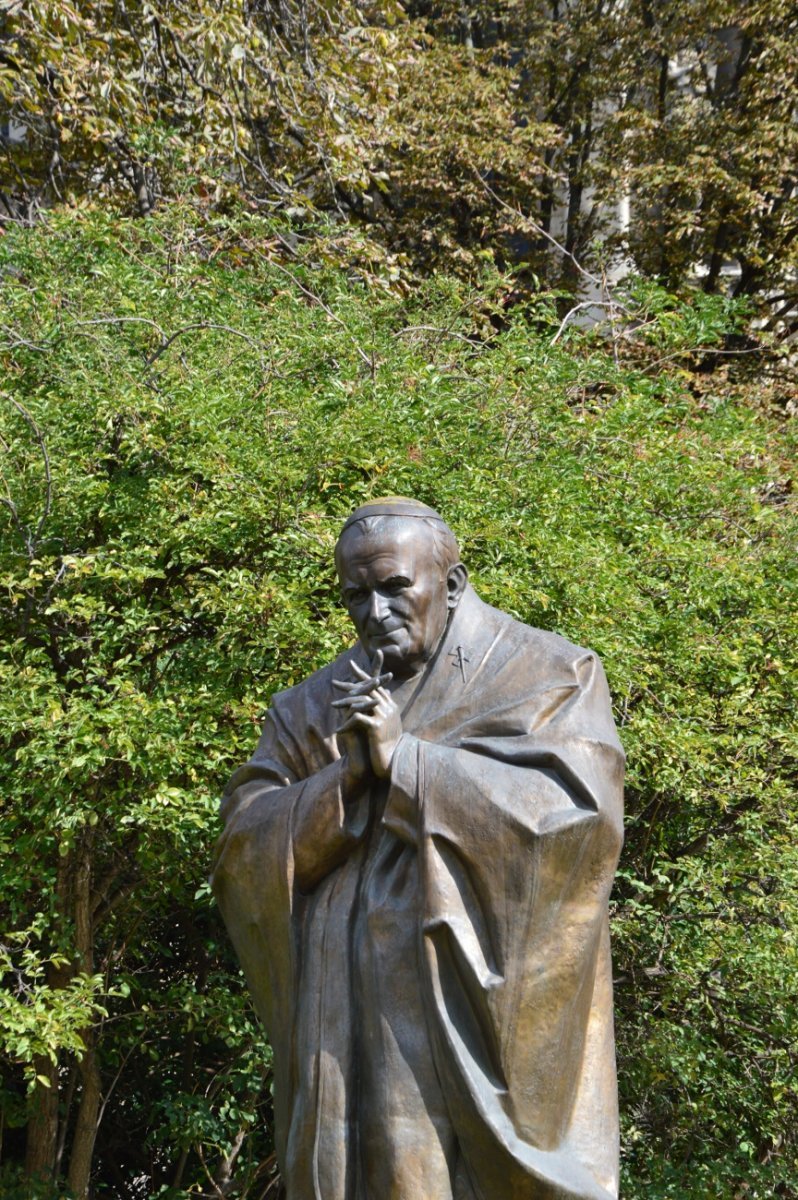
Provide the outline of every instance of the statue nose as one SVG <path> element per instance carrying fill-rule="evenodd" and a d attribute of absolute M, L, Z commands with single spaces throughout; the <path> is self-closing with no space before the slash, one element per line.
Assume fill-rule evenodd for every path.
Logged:
<path fill-rule="evenodd" d="M 375 591 L 371 595 L 368 608 L 368 619 L 376 623 L 381 623 L 386 617 L 389 611 L 386 600 L 379 592 Z"/>

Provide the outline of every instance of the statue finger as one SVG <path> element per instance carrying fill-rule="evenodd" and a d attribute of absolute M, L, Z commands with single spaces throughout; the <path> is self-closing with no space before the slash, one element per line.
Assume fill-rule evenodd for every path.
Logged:
<path fill-rule="evenodd" d="M 353 669 L 358 671 L 360 678 L 353 680 L 332 680 L 333 687 L 352 696 L 370 694 L 378 688 L 382 687 L 393 679 L 393 674 L 389 672 L 372 675 L 365 673 L 357 664 L 353 663 Z"/>
<path fill-rule="evenodd" d="M 332 702 L 331 706 L 337 709 L 342 708 L 346 708 L 353 712 L 358 711 L 369 711 L 378 705 L 378 698 L 372 694 L 362 696 L 341 698 Z"/>
<path fill-rule="evenodd" d="M 376 724 L 372 718 L 362 713 L 353 713 L 345 723 L 336 731 L 339 735 L 354 729 L 372 728 Z"/>
<path fill-rule="evenodd" d="M 355 685 L 350 693 L 351 696 L 357 696 L 370 695 L 374 694 L 377 684 L 375 679 L 369 678 L 360 684 Z"/>
<path fill-rule="evenodd" d="M 332 686 L 340 690 L 344 690 L 349 692 L 361 685 L 358 682 L 342 680 L 332 680 Z"/>
<path fill-rule="evenodd" d="M 359 695 L 368 693 L 373 690 L 374 682 L 369 676 L 364 681 L 333 681 L 333 685 L 339 689 L 345 691 L 350 695 Z"/>
<path fill-rule="evenodd" d="M 359 714 L 352 714 L 337 730 L 336 732 L 339 736 L 356 728 L 355 720 Z"/>

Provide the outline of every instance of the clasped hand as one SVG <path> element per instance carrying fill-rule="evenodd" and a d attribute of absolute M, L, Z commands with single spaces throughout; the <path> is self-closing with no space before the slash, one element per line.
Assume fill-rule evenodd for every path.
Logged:
<path fill-rule="evenodd" d="M 349 681 L 333 681 L 333 686 L 347 694 L 333 702 L 333 707 L 344 710 L 346 720 L 337 732 L 355 770 L 361 765 L 365 768 L 362 740 L 364 732 L 367 740 L 368 756 L 374 773 L 383 779 L 389 775 L 394 752 L 403 732 L 400 711 L 385 686 L 392 678 L 392 673 L 382 673 L 383 653 L 378 649 L 371 664 L 371 674 L 363 670 L 355 663 L 351 663 L 356 678 Z"/>

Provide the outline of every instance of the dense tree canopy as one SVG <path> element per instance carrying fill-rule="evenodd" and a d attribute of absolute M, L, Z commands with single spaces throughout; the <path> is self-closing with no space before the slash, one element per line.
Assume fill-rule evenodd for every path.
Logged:
<path fill-rule="evenodd" d="M 0 101 L 7 121 L 0 142 L 0 197 L 8 211 L 30 216 L 40 204 L 92 194 L 127 194 L 144 214 L 163 198 L 188 193 L 222 204 L 237 196 L 263 212 L 335 213 L 340 223 L 327 251 L 364 273 L 394 284 L 437 266 L 473 277 L 486 258 L 516 268 L 525 290 L 539 280 L 579 282 L 572 255 L 594 269 L 619 256 L 678 285 L 700 266 L 707 291 L 732 288 L 768 301 L 770 317 L 778 327 L 796 309 L 798 125 L 796 119 L 798 19 L 790 0 L 718 0 L 697 6 L 689 0 L 507 0 L 502 4 L 365 2 L 168 0 L 143 4 L 107 0 L 84 7 L 63 0 L 5 4 L 0 22 Z"/>
<path fill-rule="evenodd" d="M 270 1055 L 206 886 L 220 790 L 231 768 L 250 753 L 268 697 L 328 660 L 351 636 L 332 578 L 332 547 L 341 518 L 363 499 L 396 490 L 436 505 L 454 525 L 479 592 L 502 609 L 595 648 L 605 661 L 628 762 L 628 836 L 613 911 L 625 1196 L 630 1200 L 798 1200 L 798 853 L 795 846 L 796 704 L 795 320 L 798 237 L 795 12 L 793 4 L 627 0 L 384 3 L 269 0 L 247 2 L 10 0 L 0 5 L 0 634 L 0 795 L 0 1190 L 11 1199 L 278 1196 L 271 1138 Z M 590 333 L 576 327 L 585 311 L 605 319 Z"/>

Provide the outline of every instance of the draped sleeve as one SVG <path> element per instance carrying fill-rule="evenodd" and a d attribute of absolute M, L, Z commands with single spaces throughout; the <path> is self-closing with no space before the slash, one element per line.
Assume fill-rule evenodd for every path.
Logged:
<path fill-rule="evenodd" d="M 348 802 L 342 791 L 342 764 L 333 737 L 323 723 L 332 699 L 327 669 L 300 686 L 274 697 L 254 756 L 232 776 L 222 800 L 224 830 L 217 844 L 211 881 L 213 890 L 274 1052 L 276 1129 L 285 1131 L 289 1112 L 283 1112 L 294 1092 L 294 1019 L 301 968 L 301 912 L 303 897 L 339 866 L 362 840 L 368 823 L 369 799 L 365 793 Z"/>

